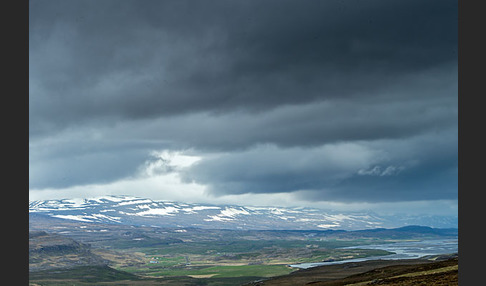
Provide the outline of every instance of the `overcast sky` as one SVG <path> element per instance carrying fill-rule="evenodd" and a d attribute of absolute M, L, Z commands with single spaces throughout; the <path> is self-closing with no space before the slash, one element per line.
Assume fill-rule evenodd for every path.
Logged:
<path fill-rule="evenodd" d="M 434 214 L 456 214 L 458 191 L 457 1 L 442 0 L 366 1 L 262 0 L 221 1 L 147 0 L 29 0 L 29 199 L 85 197 L 119 194 L 170 200 L 257 205 L 309 206 L 345 210 L 369 209 Z"/>

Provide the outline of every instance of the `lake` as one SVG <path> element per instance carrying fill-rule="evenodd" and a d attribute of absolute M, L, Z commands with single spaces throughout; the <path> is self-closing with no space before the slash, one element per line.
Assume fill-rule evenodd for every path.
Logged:
<path fill-rule="evenodd" d="M 385 259 L 413 259 L 425 256 L 432 255 L 456 253 L 458 252 L 458 239 L 442 239 L 434 240 L 412 241 L 400 242 L 385 244 L 364 245 L 341 248 L 344 249 L 379 249 L 396 253 L 383 256 L 374 256 L 363 258 L 350 259 L 338 261 L 327 262 L 305 263 L 289 265 L 292 267 L 299 268 L 307 268 L 319 266 L 351 262 L 359 262 L 368 260 Z"/>

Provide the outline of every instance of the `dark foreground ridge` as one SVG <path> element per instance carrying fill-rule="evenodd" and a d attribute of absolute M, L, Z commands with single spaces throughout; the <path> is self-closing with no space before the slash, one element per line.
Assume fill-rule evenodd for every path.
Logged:
<path fill-rule="evenodd" d="M 398 285 L 402 286 L 413 285 L 458 285 L 458 258 L 456 254 L 431 257 L 430 260 L 424 258 L 420 259 L 390 260 L 375 260 L 329 265 L 300 270 L 287 275 L 276 277 L 261 281 L 255 281 L 244 286 L 254 286 L 259 285 L 264 286 L 276 285 L 287 286 L 310 285 L 314 286 L 323 285 L 329 286 L 348 285 L 362 286 L 367 285 Z"/>

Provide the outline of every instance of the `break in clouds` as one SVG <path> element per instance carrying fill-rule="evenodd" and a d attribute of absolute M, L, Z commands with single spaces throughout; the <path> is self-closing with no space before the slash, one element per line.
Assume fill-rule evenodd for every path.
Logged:
<path fill-rule="evenodd" d="M 126 1 L 76 1 L 30 0 L 29 5 L 29 178 L 31 192 L 41 194 L 45 190 L 78 188 L 84 186 L 110 184 L 161 175 L 175 175 L 182 184 L 195 184 L 205 190 L 199 196 L 221 197 L 226 195 L 291 194 L 302 201 L 359 202 L 363 203 L 432 200 L 457 200 L 457 1 Z M 167 160 L 168 154 L 179 154 L 176 161 Z M 131 191 L 144 197 L 144 188 Z M 168 190 L 159 181 L 160 194 Z"/>

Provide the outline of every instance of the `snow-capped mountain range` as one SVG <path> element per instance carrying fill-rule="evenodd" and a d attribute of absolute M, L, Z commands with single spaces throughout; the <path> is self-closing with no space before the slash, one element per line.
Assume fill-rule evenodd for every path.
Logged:
<path fill-rule="evenodd" d="M 258 207 L 227 205 L 217 205 L 186 203 L 155 200 L 130 196 L 104 196 L 94 198 L 29 201 L 29 213 L 44 215 L 56 218 L 84 222 L 93 222 L 164 227 L 191 227 L 211 229 L 250 229 L 261 230 L 268 229 L 281 230 L 285 229 L 302 230 L 330 229 L 351 230 L 379 228 L 392 228 L 410 225 L 420 225 L 438 228 L 457 228 L 457 217 L 441 216 L 427 216 L 399 215 L 389 216 L 379 215 L 371 211 L 361 212 L 339 212 L 310 208 L 272 207 Z"/>

